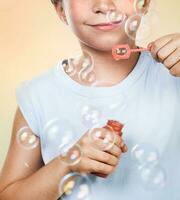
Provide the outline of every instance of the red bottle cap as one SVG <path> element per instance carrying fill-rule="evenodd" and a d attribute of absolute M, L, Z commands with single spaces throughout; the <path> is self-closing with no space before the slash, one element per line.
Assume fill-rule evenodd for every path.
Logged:
<path fill-rule="evenodd" d="M 121 132 L 124 125 L 121 123 L 115 120 L 108 120 L 107 125 L 111 126 L 112 127 L 114 131 L 119 132 Z"/>

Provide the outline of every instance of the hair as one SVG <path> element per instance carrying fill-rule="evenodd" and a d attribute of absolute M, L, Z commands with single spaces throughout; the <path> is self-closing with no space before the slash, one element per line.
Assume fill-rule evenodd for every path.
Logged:
<path fill-rule="evenodd" d="M 57 4 L 59 1 L 60 0 L 51 0 L 52 4 Z"/>

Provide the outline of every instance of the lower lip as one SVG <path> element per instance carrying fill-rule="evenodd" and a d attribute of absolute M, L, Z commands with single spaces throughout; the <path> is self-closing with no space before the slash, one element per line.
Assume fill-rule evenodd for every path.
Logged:
<path fill-rule="evenodd" d="M 111 24 L 109 25 L 103 25 L 105 26 L 101 25 L 93 26 L 92 27 L 98 30 L 105 31 L 109 31 L 114 29 L 120 26 L 117 24 Z"/>

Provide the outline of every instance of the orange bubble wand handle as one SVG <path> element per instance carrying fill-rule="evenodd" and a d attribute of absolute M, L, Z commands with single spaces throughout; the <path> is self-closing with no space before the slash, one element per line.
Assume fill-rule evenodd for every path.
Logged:
<path fill-rule="evenodd" d="M 136 52 L 149 51 L 150 51 L 150 48 L 138 48 L 136 49 L 130 49 L 131 53 Z"/>

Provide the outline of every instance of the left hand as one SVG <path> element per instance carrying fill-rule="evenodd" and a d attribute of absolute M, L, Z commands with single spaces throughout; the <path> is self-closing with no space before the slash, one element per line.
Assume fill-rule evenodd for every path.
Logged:
<path fill-rule="evenodd" d="M 152 55 L 157 61 L 162 63 L 169 69 L 170 73 L 174 76 L 180 77 L 180 33 L 174 33 L 176 34 L 172 34 L 164 36 L 149 44 L 148 47 L 150 47 L 150 51 Z"/>

